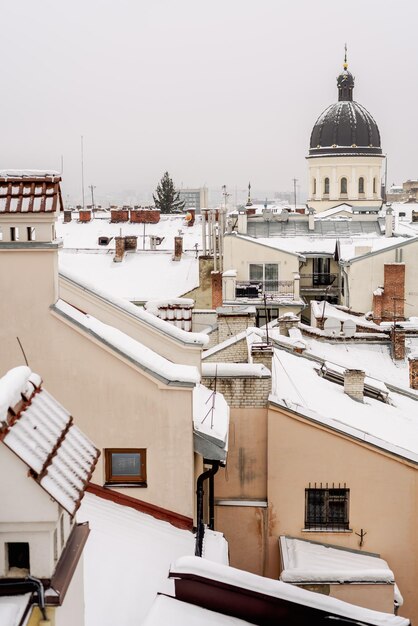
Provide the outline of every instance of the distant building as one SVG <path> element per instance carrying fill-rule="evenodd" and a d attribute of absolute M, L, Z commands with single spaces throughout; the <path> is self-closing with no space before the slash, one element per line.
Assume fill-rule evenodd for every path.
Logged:
<path fill-rule="evenodd" d="M 186 188 L 180 190 L 180 199 L 185 202 L 185 209 L 194 208 L 199 212 L 201 208 L 208 208 L 208 187 L 202 187 L 200 188 Z"/>

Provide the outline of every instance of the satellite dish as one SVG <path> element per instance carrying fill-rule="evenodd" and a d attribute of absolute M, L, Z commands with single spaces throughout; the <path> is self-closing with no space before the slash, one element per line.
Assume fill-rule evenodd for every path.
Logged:
<path fill-rule="evenodd" d="M 353 337 L 356 331 L 356 323 L 351 319 L 346 319 L 343 323 L 343 335 L 346 337 Z"/>
<path fill-rule="evenodd" d="M 339 336 L 341 329 L 341 324 L 340 320 L 330 317 L 325 320 L 324 325 L 324 331 L 326 336 L 331 337 L 335 336 Z"/>

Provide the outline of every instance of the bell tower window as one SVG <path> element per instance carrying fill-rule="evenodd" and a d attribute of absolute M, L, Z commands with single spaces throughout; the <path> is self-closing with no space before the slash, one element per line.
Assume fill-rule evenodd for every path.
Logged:
<path fill-rule="evenodd" d="M 340 182 L 340 191 L 341 195 L 346 195 L 347 193 L 347 178 L 343 177 Z"/>
<path fill-rule="evenodd" d="M 324 179 L 324 193 L 325 195 L 329 195 L 329 190 L 330 182 L 328 177 Z"/>
<path fill-rule="evenodd" d="M 358 183 L 358 190 L 359 194 L 364 194 L 364 178 L 362 177 L 360 177 Z"/>

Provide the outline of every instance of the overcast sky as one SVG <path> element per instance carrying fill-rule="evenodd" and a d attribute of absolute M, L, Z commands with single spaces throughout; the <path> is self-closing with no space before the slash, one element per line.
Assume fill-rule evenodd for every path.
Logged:
<path fill-rule="evenodd" d="M 207 186 L 214 191 L 226 183 L 232 194 L 245 188 L 250 179 L 256 194 L 291 189 L 293 176 L 299 179 L 301 190 L 306 189 L 307 165 L 305 160 L 312 126 L 323 109 L 337 99 L 336 77 L 342 67 L 344 42 L 348 42 L 349 68 L 357 78 L 353 97 L 369 110 L 380 127 L 383 151 L 388 154 L 389 184 L 418 176 L 417 150 L 418 52 L 417 22 L 418 4 L 415 0 L 316 0 L 40 0 L 2 1 L 1 10 L 0 60 L 3 74 L 0 91 L 0 168 L 60 168 L 61 154 L 64 158 L 64 195 L 69 201 L 81 201 L 80 136 L 84 136 L 85 185 L 95 184 L 98 199 L 111 198 L 146 197 L 167 169 L 178 186 Z"/>

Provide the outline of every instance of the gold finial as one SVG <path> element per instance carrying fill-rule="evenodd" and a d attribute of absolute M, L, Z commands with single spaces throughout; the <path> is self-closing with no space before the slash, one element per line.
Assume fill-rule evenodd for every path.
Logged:
<path fill-rule="evenodd" d="M 347 59 L 347 45 L 345 42 L 345 51 L 344 62 L 343 66 L 344 70 L 347 70 L 348 66 Z"/>

